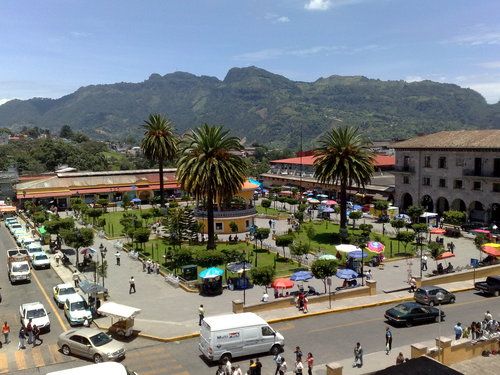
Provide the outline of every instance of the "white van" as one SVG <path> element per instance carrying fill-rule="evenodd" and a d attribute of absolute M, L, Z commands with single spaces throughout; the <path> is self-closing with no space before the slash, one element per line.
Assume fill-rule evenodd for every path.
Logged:
<path fill-rule="evenodd" d="M 138 375 L 137 373 L 128 369 L 120 363 L 114 362 L 106 362 L 78 367 L 75 368 L 58 371 L 48 373 L 47 375 L 86 375 L 90 374 L 95 375 Z"/>
<path fill-rule="evenodd" d="M 284 344 L 284 338 L 280 333 L 273 330 L 264 319 L 253 313 L 241 313 L 239 314 L 231 314 L 204 318 L 201 324 L 199 349 L 208 360 L 213 361 L 221 360 L 223 363 L 231 358 L 269 352 L 274 355 L 282 351 Z"/>

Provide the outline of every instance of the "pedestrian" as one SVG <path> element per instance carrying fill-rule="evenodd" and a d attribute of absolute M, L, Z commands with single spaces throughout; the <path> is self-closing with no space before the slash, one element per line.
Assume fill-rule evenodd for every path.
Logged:
<path fill-rule="evenodd" d="M 218 369 L 216 371 L 215 375 L 225 375 L 225 371 L 222 365 L 220 364 L 219 363 Z"/>
<path fill-rule="evenodd" d="M 452 241 L 450 244 L 450 249 L 452 254 L 454 254 L 455 245 Z"/>
<path fill-rule="evenodd" d="M 355 347 L 354 350 L 354 360 L 353 367 L 359 367 L 359 368 L 363 366 L 363 350 L 359 342 L 358 342 Z"/>
<path fill-rule="evenodd" d="M 116 264 L 118 266 L 120 266 L 121 254 L 120 250 L 117 250 L 116 254 L 115 252 Z"/>
<path fill-rule="evenodd" d="M 54 257 L 56 262 L 56 266 L 58 267 L 60 263 L 61 255 L 59 251 L 57 251 Z"/>
<path fill-rule="evenodd" d="M 428 267 L 427 269 L 427 262 L 428 258 L 427 255 L 424 254 L 422 257 L 422 268 L 421 266 L 422 271 L 427 271 Z"/>
<path fill-rule="evenodd" d="M 410 278 L 409 285 L 410 283 L 410 288 L 409 292 L 411 293 L 415 292 L 416 286 L 416 281 L 414 277 L 413 276 Z"/>
<path fill-rule="evenodd" d="M 398 365 L 404 363 L 405 359 L 402 352 L 400 352 L 396 360 L 396 365 Z"/>
<path fill-rule="evenodd" d="M 247 375 L 255 375 L 256 368 L 256 364 L 255 364 L 254 360 L 250 359 L 249 368 L 248 373 L 247 371 Z"/>
<path fill-rule="evenodd" d="M 255 375 L 261 375 L 262 371 L 262 363 L 261 363 L 259 358 L 256 358 L 255 362 L 256 366 Z"/>
<path fill-rule="evenodd" d="M 312 371 L 314 364 L 314 358 L 312 353 L 310 351 L 307 355 L 307 359 L 308 375 L 312 375 Z"/>
<path fill-rule="evenodd" d="M 279 375 L 284 375 L 286 373 L 287 369 L 287 365 L 284 357 L 282 357 L 282 362 L 279 369 Z"/>
<path fill-rule="evenodd" d="M 304 368 L 302 362 L 299 360 L 297 360 L 295 366 L 295 374 L 297 375 L 301 375 L 303 374 L 303 370 Z"/>
<path fill-rule="evenodd" d="M 303 354 L 299 346 L 296 346 L 294 353 L 296 357 L 296 362 L 300 362 L 302 360 L 302 356 Z"/>
<path fill-rule="evenodd" d="M 161 274 L 160 273 L 160 265 L 157 261 L 156 264 L 155 270 L 157 275 Z"/>
<path fill-rule="evenodd" d="M 87 317 L 85 317 L 83 324 L 84 327 L 90 327 L 90 325 L 89 321 Z"/>
<path fill-rule="evenodd" d="M 463 331 L 463 327 L 462 329 L 461 324 L 459 321 L 454 327 L 455 336 L 455 340 L 459 340 L 461 338 Z"/>
<path fill-rule="evenodd" d="M 484 320 L 488 321 L 488 322 L 493 319 L 492 315 L 489 310 L 487 310 L 484 316 Z"/>
<path fill-rule="evenodd" d="M 26 333 L 24 327 L 21 327 L 18 334 L 19 342 L 18 346 L 18 350 L 23 349 L 25 349 L 25 341 Z"/>
<path fill-rule="evenodd" d="M 268 302 L 269 298 L 269 296 L 266 291 L 265 291 L 261 298 L 261 302 Z"/>
<path fill-rule="evenodd" d="M 135 281 L 133 276 L 131 276 L 129 280 L 129 294 L 131 294 L 133 289 L 134 294 L 135 293 L 136 293 Z"/>
<path fill-rule="evenodd" d="M 143 272 L 147 271 L 146 270 L 147 262 L 144 262 L 143 260 L 142 264 L 143 268 Z"/>
<path fill-rule="evenodd" d="M 26 326 L 26 331 L 28 335 L 28 344 L 32 344 L 33 340 L 33 330 L 32 319 L 30 318 Z"/>
<path fill-rule="evenodd" d="M 224 367 L 226 375 L 232 375 L 232 367 L 231 362 L 227 358 L 225 365 L 225 369 Z"/>
<path fill-rule="evenodd" d="M 392 333 L 389 327 L 386 328 L 385 339 L 386 350 L 386 354 L 387 356 L 392 349 Z"/>
<path fill-rule="evenodd" d="M 272 221 L 273 220 L 269 219 L 268 224 L 269 224 L 269 228 L 272 228 Z"/>
<path fill-rule="evenodd" d="M 235 365 L 234 368 L 233 375 L 243 375 L 242 371 L 239 365 Z"/>
<path fill-rule="evenodd" d="M 72 278 L 74 282 L 75 288 L 78 288 L 79 286 L 79 278 L 78 271 L 75 269 L 73 273 Z"/>
<path fill-rule="evenodd" d="M 306 297 L 304 297 L 303 302 L 303 314 L 308 313 L 308 298 Z"/>
<path fill-rule="evenodd" d="M 199 326 L 201 326 L 201 324 L 204 318 L 204 313 L 205 315 L 203 304 L 201 304 L 198 309 L 199 321 Z"/>
<path fill-rule="evenodd" d="M 280 353 L 277 353 L 274 357 L 273 359 L 276 365 L 275 375 L 277 375 L 279 373 L 281 365 L 283 361 L 283 358 Z"/>
<path fill-rule="evenodd" d="M 33 333 L 34 337 L 33 342 L 33 347 L 37 346 L 36 345 L 36 342 L 39 341 L 40 343 L 39 345 L 43 344 L 43 340 L 39 338 L 40 334 L 40 330 L 37 325 L 33 325 Z"/>
<path fill-rule="evenodd" d="M 8 321 L 5 321 L 3 326 L 2 327 L 2 332 L 4 336 L 4 344 L 8 344 L 9 342 L 10 327 L 7 322 Z"/>

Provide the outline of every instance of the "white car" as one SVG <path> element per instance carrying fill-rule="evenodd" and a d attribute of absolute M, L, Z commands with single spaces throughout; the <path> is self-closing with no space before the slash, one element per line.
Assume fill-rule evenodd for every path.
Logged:
<path fill-rule="evenodd" d="M 22 326 L 26 327 L 31 318 L 31 325 L 35 325 L 41 330 L 50 331 L 50 322 L 48 314 L 45 308 L 42 303 L 38 302 L 34 302 L 30 303 L 25 303 L 20 306 L 20 319 Z"/>
<path fill-rule="evenodd" d="M 21 240 L 21 247 L 26 248 L 27 248 L 32 244 L 33 244 L 37 243 L 37 239 L 36 241 L 33 237 L 29 236 L 27 236 Z"/>
<path fill-rule="evenodd" d="M 59 307 L 61 308 L 63 307 L 66 300 L 68 298 L 73 295 L 75 295 L 79 296 L 75 289 L 74 288 L 71 284 L 60 284 L 53 287 L 53 297 Z"/>
<path fill-rule="evenodd" d="M 31 262 L 34 269 L 39 269 L 50 268 L 50 260 L 46 253 L 36 253 L 32 258 Z"/>
<path fill-rule="evenodd" d="M 19 230 L 23 230 L 24 232 L 24 230 L 23 226 L 19 223 L 14 223 L 8 226 L 9 230 L 13 235 L 14 231 Z"/>
<path fill-rule="evenodd" d="M 16 244 L 21 247 L 25 247 L 23 245 L 23 241 L 29 241 L 30 239 L 33 240 L 30 234 L 26 232 L 26 233 L 16 236 Z"/>
<path fill-rule="evenodd" d="M 70 295 L 66 300 L 64 304 L 64 313 L 68 321 L 71 326 L 83 324 L 86 318 L 90 322 L 92 319 L 92 314 L 89 306 L 82 296 L 77 294 L 73 295 Z"/>
<path fill-rule="evenodd" d="M 39 244 L 37 245 L 36 243 L 28 246 L 26 249 L 31 259 L 33 259 L 34 256 L 38 254 L 43 254 L 44 252 L 42 248 Z"/>
<path fill-rule="evenodd" d="M 13 217 L 10 217 L 10 218 L 5 219 L 5 223 L 6 227 L 10 227 L 12 225 L 16 223 L 18 223 L 18 222 L 17 218 Z"/>

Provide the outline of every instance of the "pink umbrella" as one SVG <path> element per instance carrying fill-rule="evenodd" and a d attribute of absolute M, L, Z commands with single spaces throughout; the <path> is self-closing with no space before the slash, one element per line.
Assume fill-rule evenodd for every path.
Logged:
<path fill-rule="evenodd" d="M 440 235 L 445 234 L 446 230 L 441 228 L 434 228 L 430 230 L 430 232 L 431 234 L 435 234 Z"/>
<path fill-rule="evenodd" d="M 437 260 L 441 260 L 453 257 L 455 257 L 456 256 L 452 253 L 448 251 L 444 252 L 435 259 Z"/>
<path fill-rule="evenodd" d="M 322 203 L 326 205 L 335 205 L 338 203 L 334 200 L 325 200 L 320 203 Z"/>
<path fill-rule="evenodd" d="M 483 246 L 482 249 L 482 251 L 488 254 L 496 257 L 500 257 L 500 248 L 496 247 L 488 246 Z"/>
<path fill-rule="evenodd" d="M 381 243 L 377 241 L 370 241 L 369 243 L 368 241 L 367 247 L 369 251 L 374 252 L 379 254 L 383 252 L 385 248 L 384 244 Z"/>

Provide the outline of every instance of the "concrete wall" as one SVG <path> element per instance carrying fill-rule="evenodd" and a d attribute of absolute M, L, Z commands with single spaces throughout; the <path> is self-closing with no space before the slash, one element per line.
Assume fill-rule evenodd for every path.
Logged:
<path fill-rule="evenodd" d="M 500 264 L 496 265 L 477 268 L 474 273 L 473 269 L 459 272 L 422 279 L 421 284 L 424 286 L 433 285 L 437 285 L 459 281 L 474 280 L 474 274 L 476 279 L 479 279 L 494 275 L 500 275 Z"/>

